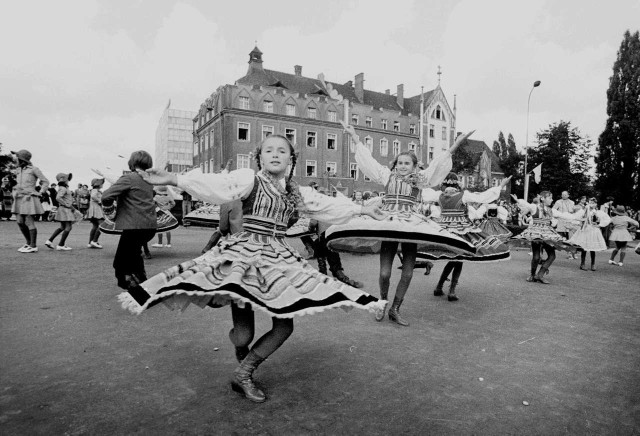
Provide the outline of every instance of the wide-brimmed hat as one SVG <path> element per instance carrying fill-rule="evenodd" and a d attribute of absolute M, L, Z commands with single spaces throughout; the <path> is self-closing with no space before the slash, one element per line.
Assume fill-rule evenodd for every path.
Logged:
<path fill-rule="evenodd" d="M 618 215 L 626 215 L 626 211 L 624 207 L 625 206 L 619 205 L 614 209 L 613 209 L 612 213 Z"/>
<path fill-rule="evenodd" d="M 105 179 L 103 178 L 95 178 L 91 180 L 91 185 L 92 187 L 97 188 L 102 187 L 105 181 Z"/>
<path fill-rule="evenodd" d="M 11 151 L 12 154 L 15 154 L 18 159 L 18 160 L 30 163 L 30 162 L 32 155 L 28 150 L 23 149 L 16 152 L 17 151 Z"/>
<path fill-rule="evenodd" d="M 58 173 L 56 176 L 57 183 L 64 182 L 68 183 L 72 178 L 72 173 L 64 174 L 66 173 Z"/>

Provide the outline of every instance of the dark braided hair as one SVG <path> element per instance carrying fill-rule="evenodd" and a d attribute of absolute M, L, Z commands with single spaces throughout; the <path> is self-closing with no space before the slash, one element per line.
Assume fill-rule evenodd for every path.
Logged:
<path fill-rule="evenodd" d="M 269 138 L 278 138 L 284 140 L 289 147 L 291 155 L 291 168 L 288 176 L 287 176 L 285 185 L 286 197 L 289 201 L 293 202 L 299 210 L 304 210 L 304 205 L 298 184 L 292 181 L 297 161 L 297 154 L 289 139 L 282 135 L 277 134 L 273 134 L 266 137 L 256 148 L 254 152 L 254 157 L 256 161 L 258 169 L 262 171 L 262 166 L 260 160 L 260 156 L 264 142 Z"/>

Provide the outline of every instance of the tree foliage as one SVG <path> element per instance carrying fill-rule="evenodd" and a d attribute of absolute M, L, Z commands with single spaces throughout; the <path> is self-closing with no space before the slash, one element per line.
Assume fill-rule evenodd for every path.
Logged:
<path fill-rule="evenodd" d="M 15 168 L 15 164 L 12 155 L 8 154 L 2 154 L 2 145 L 0 145 L 0 179 L 11 172 L 11 170 Z"/>
<path fill-rule="evenodd" d="M 626 31 L 615 61 L 607 93 L 607 119 L 605 127 L 599 138 L 598 153 L 596 160 L 596 184 L 601 199 L 612 195 L 617 203 L 631 205 L 635 208 L 640 208 L 640 66 L 640 36 L 638 30 L 633 34 Z"/>
<path fill-rule="evenodd" d="M 587 136 L 583 137 L 577 128 L 572 128 L 570 122 L 560 121 L 559 123 L 551 124 L 549 128 L 537 134 L 538 147 L 529 149 L 528 160 L 528 172 L 534 169 L 537 165 L 542 164 L 542 175 L 540 184 L 536 184 L 530 177 L 530 195 L 545 190 L 551 191 L 555 198 L 559 198 L 562 191 L 569 191 L 571 198 L 577 198 L 582 195 L 592 195 L 592 189 L 588 173 L 589 169 L 590 150 L 592 146 L 591 140 Z"/>

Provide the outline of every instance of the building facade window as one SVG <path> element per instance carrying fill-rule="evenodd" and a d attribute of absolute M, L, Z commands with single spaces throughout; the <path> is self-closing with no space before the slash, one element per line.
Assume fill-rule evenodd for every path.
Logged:
<path fill-rule="evenodd" d="M 429 150 L 428 157 L 430 163 L 433 160 L 434 156 L 434 147 L 429 147 Z"/>
<path fill-rule="evenodd" d="M 263 103 L 263 112 L 271 113 L 275 112 L 274 111 L 273 101 L 268 100 L 264 100 Z"/>
<path fill-rule="evenodd" d="M 368 127 L 372 127 L 372 117 L 368 116 L 367 116 L 365 120 L 365 125 Z"/>
<path fill-rule="evenodd" d="M 416 153 L 417 145 L 415 143 L 411 142 L 408 145 L 408 150 L 413 152 Z"/>
<path fill-rule="evenodd" d="M 332 177 L 336 176 L 337 170 L 337 163 L 335 162 L 326 162 L 326 171 L 330 177 Z"/>
<path fill-rule="evenodd" d="M 238 169 L 246 168 L 250 168 L 250 155 L 246 154 L 237 154 L 236 164 Z"/>
<path fill-rule="evenodd" d="M 383 138 L 383 139 L 380 140 L 380 155 L 384 157 L 386 157 L 388 154 L 388 140 Z"/>
<path fill-rule="evenodd" d="M 274 126 L 264 125 L 262 127 L 262 140 L 271 135 L 274 134 Z"/>
<path fill-rule="evenodd" d="M 250 123 L 238 122 L 237 127 L 237 137 L 238 141 L 241 141 L 246 142 L 250 141 Z"/>
<path fill-rule="evenodd" d="M 430 124 L 429 127 L 429 136 L 430 138 L 434 138 L 435 136 L 435 126 L 432 124 Z"/>
<path fill-rule="evenodd" d="M 214 172 L 214 161 L 215 160 L 211 159 L 210 158 L 209 163 L 210 172 Z"/>
<path fill-rule="evenodd" d="M 196 156 L 199 154 L 199 145 L 197 141 L 193 143 L 193 155 Z"/>
<path fill-rule="evenodd" d="M 393 128 L 394 131 L 399 131 L 400 129 L 400 123 L 398 121 L 394 121 Z"/>
<path fill-rule="evenodd" d="M 286 115 L 291 116 L 296 116 L 296 106 L 293 104 L 286 104 Z"/>
<path fill-rule="evenodd" d="M 204 164 L 205 164 L 204 167 L 204 173 L 209 173 L 209 161 L 205 161 Z"/>
<path fill-rule="evenodd" d="M 245 96 L 240 96 L 239 99 L 239 108 L 249 110 L 250 108 L 250 98 Z"/>
<path fill-rule="evenodd" d="M 352 114 L 351 120 L 352 124 L 357 125 L 358 125 L 359 119 L 359 118 L 358 114 Z"/>
<path fill-rule="evenodd" d="M 370 152 L 372 155 L 373 153 L 373 141 L 371 137 L 367 136 L 365 139 L 364 144 Z"/>
<path fill-rule="evenodd" d="M 447 129 L 446 127 L 442 127 L 442 140 L 446 140 L 447 138 Z"/>
<path fill-rule="evenodd" d="M 329 133 L 327 133 L 327 149 L 331 150 L 335 150 L 337 147 L 337 134 Z"/>
<path fill-rule="evenodd" d="M 316 147 L 317 145 L 317 132 L 308 131 L 307 134 L 307 138 L 306 143 L 308 147 Z"/>
<path fill-rule="evenodd" d="M 410 134 L 415 134 L 416 132 L 416 128 L 415 124 L 410 124 L 409 131 Z"/>
<path fill-rule="evenodd" d="M 382 119 L 381 122 L 381 128 L 385 130 L 389 129 L 388 128 L 388 123 L 386 119 Z"/>
<path fill-rule="evenodd" d="M 290 128 L 285 128 L 285 137 L 288 139 L 291 144 L 295 146 L 296 142 L 296 129 Z"/>
<path fill-rule="evenodd" d="M 330 111 L 332 110 L 328 111 L 328 121 L 333 122 L 337 122 L 337 112 L 335 111 Z"/>
<path fill-rule="evenodd" d="M 314 160 L 307 160 L 306 163 L 306 176 L 309 177 L 317 177 L 317 162 Z"/>
<path fill-rule="evenodd" d="M 307 110 L 307 118 L 314 119 L 318 118 L 317 117 L 317 109 L 312 107 L 308 107 Z"/>
<path fill-rule="evenodd" d="M 394 157 L 398 155 L 400 153 L 401 149 L 401 145 L 399 141 L 395 140 L 393 143 L 393 151 L 392 149 L 393 155 Z"/>
<path fill-rule="evenodd" d="M 350 163 L 349 176 L 352 179 L 357 180 L 358 176 L 358 170 L 357 163 Z"/>

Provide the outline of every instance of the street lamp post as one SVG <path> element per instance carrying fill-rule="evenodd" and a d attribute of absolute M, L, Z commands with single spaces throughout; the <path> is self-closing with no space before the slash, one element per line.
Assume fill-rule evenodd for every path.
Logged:
<path fill-rule="evenodd" d="M 525 176 L 524 183 L 524 200 L 528 202 L 529 175 L 527 167 L 528 157 L 528 140 L 529 118 L 529 114 L 530 100 L 532 92 L 536 87 L 540 86 L 541 81 L 535 81 L 531 89 L 528 97 L 527 110 L 527 123 L 526 130 L 525 149 L 524 172 Z"/>

